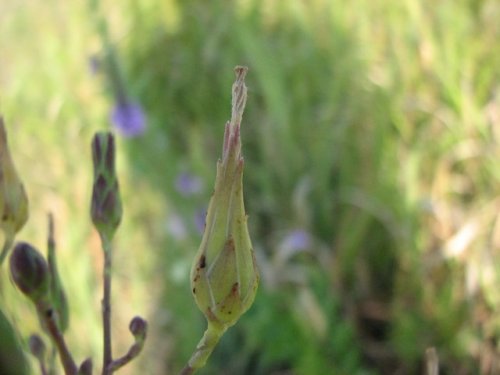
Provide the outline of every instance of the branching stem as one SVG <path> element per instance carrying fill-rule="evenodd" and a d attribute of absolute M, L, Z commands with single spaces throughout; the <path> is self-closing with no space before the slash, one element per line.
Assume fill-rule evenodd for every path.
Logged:
<path fill-rule="evenodd" d="M 39 305 L 37 308 L 39 310 L 39 314 L 43 319 L 48 332 L 52 339 L 58 351 L 60 359 L 64 369 L 66 375 L 75 375 L 77 372 L 77 367 L 65 342 L 63 334 L 60 331 L 57 325 L 55 318 L 55 314 L 52 308 L 46 308 L 46 306 Z"/>

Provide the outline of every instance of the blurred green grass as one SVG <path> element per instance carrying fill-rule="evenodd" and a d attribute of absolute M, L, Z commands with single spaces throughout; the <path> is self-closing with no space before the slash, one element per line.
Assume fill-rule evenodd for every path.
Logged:
<path fill-rule="evenodd" d="M 232 68 L 240 63 L 249 66 L 249 99 L 242 129 L 245 160 L 246 205 L 263 280 L 254 306 L 222 341 L 203 374 L 326 374 L 423 373 L 425 348 L 436 346 L 443 374 L 500 372 L 499 347 L 500 321 L 494 312 L 500 307 L 498 255 L 500 248 L 500 150 L 500 27 L 500 6 L 494 0 L 392 1 L 196 1 L 143 1 L 120 3 L 102 2 L 101 6 L 118 49 L 130 92 L 141 102 L 148 116 L 148 131 L 139 138 L 119 140 L 119 164 L 125 204 L 125 221 L 117 237 L 114 322 L 115 353 L 125 352 L 129 341 L 127 323 L 137 312 L 150 320 L 152 334 L 140 361 L 123 373 L 175 373 L 187 361 L 205 326 L 191 298 L 188 281 L 190 263 L 200 238 L 195 219 L 208 203 L 225 122 L 229 119 Z M 49 1 L 42 4 L 7 0 L 0 5 L 0 109 L 7 122 L 13 154 L 30 196 L 31 219 L 19 237 L 44 247 L 46 211 L 55 211 L 62 274 L 74 315 L 68 339 L 79 360 L 91 355 L 100 359 L 100 257 L 98 241 L 88 219 L 91 171 L 89 145 L 92 132 L 109 127 L 107 113 L 113 101 L 104 74 L 91 74 L 88 60 L 104 55 L 86 2 Z M 37 326 L 29 307 L 10 284 L 4 296 L 8 312 L 25 338 Z M 178 190 L 175 183 L 182 173 L 200 177 L 201 187 L 190 195 Z M 302 243 L 297 243 L 296 233 L 304 234 Z"/>

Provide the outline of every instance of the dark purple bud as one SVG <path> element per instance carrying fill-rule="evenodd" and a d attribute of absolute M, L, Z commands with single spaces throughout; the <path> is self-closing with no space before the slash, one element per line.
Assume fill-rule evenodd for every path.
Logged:
<path fill-rule="evenodd" d="M 50 275 L 46 261 L 38 251 L 28 243 L 20 242 L 15 247 L 10 259 L 10 269 L 13 280 L 19 289 L 28 297 L 33 301 L 36 302 L 49 295 Z"/>
<path fill-rule="evenodd" d="M 112 133 L 108 132 L 100 132 L 95 134 L 92 143 L 92 155 L 94 167 L 94 179 L 91 204 L 91 218 L 96 228 L 102 236 L 106 236 L 110 241 L 120 223 L 122 214 L 122 208 L 118 181 L 115 171 L 115 142 Z"/>
<path fill-rule="evenodd" d="M 147 328 L 148 326 L 146 321 L 140 317 L 136 315 L 131 321 L 129 327 L 129 329 L 136 341 L 141 341 L 145 339 L 147 332 Z"/>
<path fill-rule="evenodd" d="M 92 375 L 92 373 L 93 363 L 91 358 L 87 358 L 79 367 L 77 375 Z"/>
<path fill-rule="evenodd" d="M 31 354 L 37 358 L 38 360 L 43 362 L 46 351 L 46 347 L 44 342 L 40 336 L 36 334 L 32 334 L 29 339 L 28 343 Z"/>

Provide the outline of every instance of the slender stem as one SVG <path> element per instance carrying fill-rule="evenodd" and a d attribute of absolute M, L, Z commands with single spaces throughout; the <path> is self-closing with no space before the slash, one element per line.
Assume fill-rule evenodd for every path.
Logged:
<path fill-rule="evenodd" d="M 104 267 L 103 274 L 104 286 L 102 304 L 103 330 L 103 341 L 104 345 L 103 352 L 103 366 L 102 375 L 108 375 L 112 373 L 110 366 L 109 365 L 113 362 L 112 355 L 111 328 L 111 280 L 112 258 L 112 250 L 110 241 L 104 236 L 101 238 L 104 252 Z"/>
<path fill-rule="evenodd" d="M 181 371 L 179 374 L 180 375 L 190 375 L 194 374 L 195 370 L 196 369 L 194 369 L 188 365 L 186 365 Z"/>
<path fill-rule="evenodd" d="M 134 343 L 130 348 L 128 352 L 123 356 L 117 359 L 112 361 L 108 367 L 109 372 L 111 373 L 117 370 L 125 365 L 138 356 L 142 349 L 143 345 L 144 344 Z"/>
<path fill-rule="evenodd" d="M 4 263 L 3 262 L 5 259 L 8 253 L 10 248 L 12 247 L 14 240 L 14 235 L 10 233 L 5 233 L 5 238 L 4 242 L 0 255 L 0 265 Z"/>
<path fill-rule="evenodd" d="M 213 324 L 209 322 L 206 330 L 202 338 L 198 344 L 188 363 L 181 371 L 179 375 L 189 375 L 193 374 L 198 369 L 204 367 L 208 359 L 215 347 L 227 328 L 223 326 Z"/>
<path fill-rule="evenodd" d="M 52 339 L 58 351 L 60 359 L 64 369 L 66 375 L 75 375 L 77 372 L 77 367 L 65 342 L 64 337 L 60 331 L 57 325 L 54 312 L 52 308 L 47 308 L 41 305 L 38 305 L 37 308 L 39 310 L 39 314 L 43 319 L 48 332 Z"/>
<path fill-rule="evenodd" d="M 40 364 L 40 371 L 42 375 L 48 375 L 48 373 L 45 365 L 43 361 L 40 361 L 39 366 Z"/>
<path fill-rule="evenodd" d="M 91 0 L 89 3 L 91 12 L 94 19 L 96 30 L 101 40 L 104 51 L 105 57 L 104 61 L 106 70 L 111 83 L 111 88 L 119 103 L 126 103 L 128 100 L 128 96 L 126 90 L 124 75 L 116 56 L 116 51 L 110 37 L 106 19 L 102 14 L 100 10 L 100 0 Z"/>
<path fill-rule="evenodd" d="M 427 373 L 427 375 L 438 375 L 439 373 L 439 361 L 437 352 L 435 348 L 431 347 L 426 350 Z"/>

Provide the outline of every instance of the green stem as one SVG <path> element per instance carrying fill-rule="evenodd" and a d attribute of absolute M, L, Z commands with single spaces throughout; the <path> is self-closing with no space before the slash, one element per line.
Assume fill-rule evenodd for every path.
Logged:
<path fill-rule="evenodd" d="M 111 87 L 115 96 L 120 103 L 127 103 L 128 98 L 124 81 L 125 83 L 124 75 L 117 59 L 115 49 L 110 37 L 107 23 L 105 17 L 101 14 L 100 7 L 100 1 L 96 0 L 90 0 L 90 9 L 92 13 L 92 16 L 95 22 L 95 28 L 101 40 L 105 55 L 105 66 L 108 77 L 110 79 Z"/>
<path fill-rule="evenodd" d="M 6 257 L 10 248 L 12 247 L 14 240 L 14 235 L 13 235 L 9 233 L 5 233 L 5 238 L 2 250 L 0 256 L 0 265 L 2 264 Z"/>
<path fill-rule="evenodd" d="M 205 366 L 208 359 L 217 344 L 227 328 L 221 326 L 217 326 L 209 322 L 206 330 L 202 338 L 198 344 L 195 350 L 188 363 L 181 371 L 179 375 L 189 375 L 194 374 L 195 371 Z"/>

